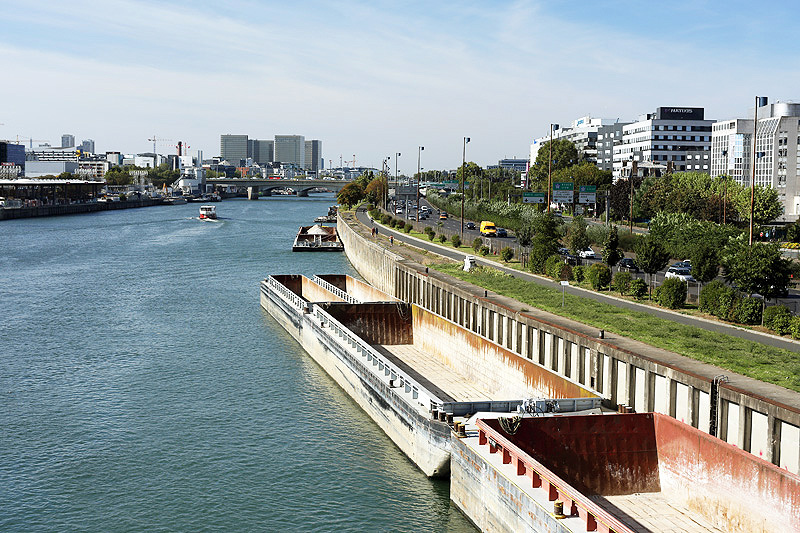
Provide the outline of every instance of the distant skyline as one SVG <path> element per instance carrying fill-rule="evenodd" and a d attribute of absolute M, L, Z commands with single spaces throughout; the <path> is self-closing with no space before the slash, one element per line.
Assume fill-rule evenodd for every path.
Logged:
<path fill-rule="evenodd" d="M 792 24 L 800 12 L 793 3 L 682 1 L 653 4 L 632 1 L 600 2 L 405 2 L 399 6 L 383 1 L 212 2 L 142 1 L 127 0 L 56 2 L 46 0 L 34 3 L 1 1 L 4 21 L 0 49 L 6 80 L 0 86 L 0 139 L 31 137 L 59 146 L 62 133 L 95 140 L 98 151 L 151 152 L 151 136 L 173 140 L 159 145 L 160 153 L 172 153 L 178 139 L 209 157 L 219 154 L 220 134 L 248 134 L 251 138 L 270 139 L 277 134 L 297 134 L 322 141 L 325 168 L 341 159 L 379 168 L 383 159 L 400 152 L 399 172 L 416 173 L 418 145 L 424 146 L 421 167 L 430 170 L 456 168 L 461 162 L 462 138 L 468 135 L 467 159 L 484 166 L 506 157 L 527 157 L 531 140 L 546 133 L 550 122 L 566 125 L 582 115 L 631 121 L 659 106 L 705 106 L 707 118 L 720 120 L 747 115 L 756 95 L 768 96 L 770 101 L 800 99 L 800 72 L 797 67 L 798 46 Z"/>

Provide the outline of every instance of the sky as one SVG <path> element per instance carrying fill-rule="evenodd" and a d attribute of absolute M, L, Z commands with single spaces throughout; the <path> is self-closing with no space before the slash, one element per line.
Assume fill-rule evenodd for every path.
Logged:
<path fill-rule="evenodd" d="M 550 122 L 566 125 L 584 115 L 630 121 L 661 106 L 704 106 L 706 119 L 746 117 L 757 94 L 781 101 L 800 100 L 799 46 L 791 21 L 799 20 L 800 6 L 790 2 L 632 1 L 400 1 L 207 1 L 169 0 L 39 1 L 25 2 L 0 0 L 4 31 L 0 32 L 0 64 L 5 75 L 0 87 L 0 139 L 31 138 L 60 146 L 61 133 L 96 141 L 96 152 L 117 151 L 128 153 L 152 151 L 155 136 L 159 153 L 173 153 L 179 139 L 208 158 L 219 154 L 220 134 L 245 134 L 258 139 L 272 139 L 277 134 L 297 134 L 321 140 L 326 167 L 348 161 L 379 168 L 388 156 L 390 168 L 406 174 L 416 173 L 418 147 L 423 145 L 420 166 L 428 171 L 455 168 L 461 163 L 464 136 L 470 138 L 465 157 L 485 167 L 505 157 L 528 157 L 532 139 L 547 134 Z"/>

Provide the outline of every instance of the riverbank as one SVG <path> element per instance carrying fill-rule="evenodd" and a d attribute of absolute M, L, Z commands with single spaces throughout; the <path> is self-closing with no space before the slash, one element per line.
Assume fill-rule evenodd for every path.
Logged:
<path fill-rule="evenodd" d="M 16 208 L 0 208 L 0 220 L 5 220 L 78 214 L 97 212 L 101 211 L 125 209 L 163 205 L 161 199 L 156 199 L 149 198 L 114 202 L 99 202 L 71 204 Z"/>

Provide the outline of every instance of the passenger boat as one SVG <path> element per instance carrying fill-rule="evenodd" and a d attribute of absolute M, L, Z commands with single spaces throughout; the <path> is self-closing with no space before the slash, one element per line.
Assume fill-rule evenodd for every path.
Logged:
<path fill-rule="evenodd" d="M 199 211 L 199 218 L 204 220 L 205 219 L 217 219 L 216 207 L 212 205 L 201 205 Z"/>
<path fill-rule="evenodd" d="M 300 227 L 291 251 L 343 251 L 344 247 L 342 242 L 339 238 L 335 227 L 316 224 L 312 226 L 304 226 Z"/>

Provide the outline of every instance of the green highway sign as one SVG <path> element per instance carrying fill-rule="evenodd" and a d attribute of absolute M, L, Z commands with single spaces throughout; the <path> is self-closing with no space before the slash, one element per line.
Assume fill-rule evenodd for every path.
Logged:
<path fill-rule="evenodd" d="M 583 185 L 579 186 L 579 192 L 582 193 L 596 193 L 597 187 L 598 186 L 592 185 Z"/>
<path fill-rule="evenodd" d="M 554 182 L 553 185 L 553 190 L 556 191 L 570 191 L 574 190 L 574 186 L 573 182 Z"/>
<path fill-rule="evenodd" d="M 523 203 L 545 203 L 546 201 L 545 197 L 545 193 L 539 192 L 523 192 Z"/>

